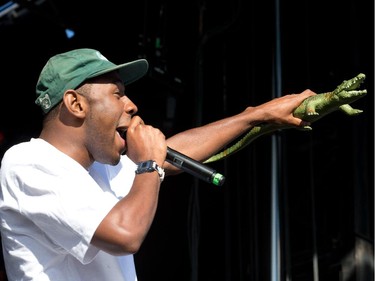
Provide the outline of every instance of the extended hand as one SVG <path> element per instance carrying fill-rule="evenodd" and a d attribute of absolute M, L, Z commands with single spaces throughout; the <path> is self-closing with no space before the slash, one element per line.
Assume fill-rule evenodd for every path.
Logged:
<path fill-rule="evenodd" d="M 363 83 L 366 77 L 362 72 L 352 79 L 343 81 L 334 91 L 314 95 L 307 98 L 295 109 L 294 116 L 311 123 L 334 111 L 339 110 L 348 115 L 357 115 L 363 112 L 362 110 L 352 108 L 349 104 L 359 99 L 367 94 L 367 90 L 358 90 L 359 86 Z M 271 133 L 277 130 L 296 127 L 264 123 L 257 126 L 255 126 L 247 133 L 237 143 L 230 147 L 206 160 L 204 163 L 214 162 L 223 159 L 244 148 L 257 138 L 263 135 Z M 299 129 L 306 130 L 311 130 L 311 126 L 305 126 Z"/>

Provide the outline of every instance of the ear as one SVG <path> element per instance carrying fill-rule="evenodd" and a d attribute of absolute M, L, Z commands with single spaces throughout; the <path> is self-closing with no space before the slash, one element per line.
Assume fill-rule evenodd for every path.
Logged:
<path fill-rule="evenodd" d="M 74 90 L 67 90 L 64 94 L 63 98 L 63 102 L 67 110 L 72 114 L 79 118 L 83 118 L 85 116 L 86 112 L 87 104 L 87 100 L 84 96 L 79 94 Z"/>

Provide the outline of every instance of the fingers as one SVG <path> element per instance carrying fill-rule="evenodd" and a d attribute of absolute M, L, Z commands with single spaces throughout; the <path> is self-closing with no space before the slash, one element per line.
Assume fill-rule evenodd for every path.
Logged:
<path fill-rule="evenodd" d="M 144 123 L 143 119 L 142 119 L 138 116 L 134 116 L 131 120 L 129 125 L 129 129 L 131 127 L 133 128 L 139 125 L 144 125 Z"/>
<path fill-rule="evenodd" d="M 303 127 L 312 125 L 310 124 L 312 123 L 298 118 L 294 118 L 295 120 L 294 125 L 298 127 Z"/>
<path fill-rule="evenodd" d="M 307 89 L 300 93 L 299 95 L 301 99 L 301 100 L 297 107 L 296 108 L 306 99 L 312 96 L 316 95 L 317 94 L 309 89 Z M 300 119 L 301 118 L 294 117 L 295 121 L 295 125 L 299 127 L 311 126 L 311 122 Z"/>
<path fill-rule="evenodd" d="M 134 116 L 131 120 L 128 128 L 127 139 L 127 147 L 128 145 L 127 156 L 135 162 L 137 162 L 151 159 L 156 161 L 160 166 L 164 162 L 166 155 L 166 143 L 164 134 L 157 128 L 150 125 L 146 125 L 142 119 L 138 116 Z"/>
<path fill-rule="evenodd" d="M 274 114 L 271 122 L 279 124 L 288 124 L 292 126 L 301 127 L 309 126 L 310 122 L 301 119 L 293 115 L 295 109 L 300 106 L 303 101 L 309 97 L 316 95 L 316 93 L 308 89 L 298 94 L 292 94 L 286 95 L 274 100 L 273 104 L 267 104 L 272 106 L 268 108 L 268 112 L 273 112 Z"/>
<path fill-rule="evenodd" d="M 304 100 L 305 99 L 309 97 L 318 94 L 314 92 L 309 89 L 307 89 L 305 90 L 299 95 L 303 96 Z"/>

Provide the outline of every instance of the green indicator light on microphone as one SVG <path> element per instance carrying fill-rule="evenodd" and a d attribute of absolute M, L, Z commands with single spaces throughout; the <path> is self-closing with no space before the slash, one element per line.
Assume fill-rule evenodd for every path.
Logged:
<path fill-rule="evenodd" d="M 218 173 L 217 173 L 213 175 L 212 182 L 213 184 L 218 186 L 222 186 L 225 180 L 225 177 L 222 175 Z"/>

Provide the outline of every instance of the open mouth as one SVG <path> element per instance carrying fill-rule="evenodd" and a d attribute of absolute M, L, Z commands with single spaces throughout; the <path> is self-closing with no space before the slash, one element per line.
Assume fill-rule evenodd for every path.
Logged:
<path fill-rule="evenodd" d="M 126 140 L 126 135 L 127 129 L 122 127 L 118 127 L 116 130 L 123 139 Z"/>
<path fill-rule="evenodd" d="M 116 130 L 120 137 L 125 140 L 125 145 L 124 149 L 121 154 L 124 155 L 125 155 L 127 151 L 126 144 L 126 137 L 127 129 L 123 127 L 118 127 Z"/>

